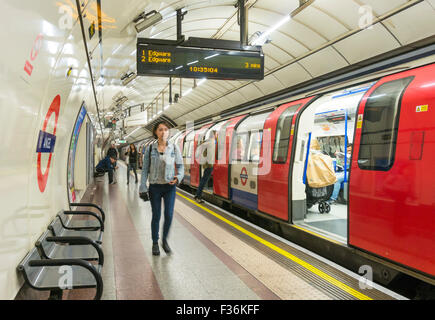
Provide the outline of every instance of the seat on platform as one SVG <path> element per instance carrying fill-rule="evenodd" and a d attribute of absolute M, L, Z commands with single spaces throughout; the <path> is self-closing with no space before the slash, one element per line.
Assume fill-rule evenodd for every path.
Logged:
<path fill-rule="evenodd" d="M 100 265 L 104 265 L 104 255 L 102 249 L 98 243 L 86 237 L 57 237 L 51 236 L 51 231 L 47 230 L 41 236 L 38 240 L 35 245 L 38 249 L 41 256 L 46 259 L 80 259 L 88 261 L 95 261 Z"/>
<path fill-rule="evenodd" d="M 45 290 L 50 291 L 50 299 L 61 299 L 63 290 L 93 288 L 97 289 L 94 299 L 98 301 L 101 297 L 103 289 L 103 283 L 101 275 L 102 265 L 93 265 L 88 261 L 77 259 L 44 259 L 40 255 L 37 248 L 35 246 L 19 264 L 17 269 L 23 276 L 27 284 L 31 287 L 37 290 Z"/>
<path fill-rule="evenodd" d="M 62 222 L 61 218 L 57 215 L 56 218 L 52 221 L 48 227 L 52 234 L 52 236 L 63 237 L 83 237 L 88 238 L 100 244 L 102 243 L 103 234 L 103 230 L 98 230 L 78 228 L 65 226 Z"/>

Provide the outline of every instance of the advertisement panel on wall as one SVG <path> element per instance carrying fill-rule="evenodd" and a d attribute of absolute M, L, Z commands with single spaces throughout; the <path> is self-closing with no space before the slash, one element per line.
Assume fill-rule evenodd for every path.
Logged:
<path fill-rule="evenodd" d="M 67 174 L 68 192 L 70 202 L 76 202 L 76 193 L 74 183 L 74 175 L 75 157 L 77 146 L 79 136 L 82 125 L 87 113 L 84 102 L 83 103 L 77 118 L 71 139 L 68 158 Z"/>

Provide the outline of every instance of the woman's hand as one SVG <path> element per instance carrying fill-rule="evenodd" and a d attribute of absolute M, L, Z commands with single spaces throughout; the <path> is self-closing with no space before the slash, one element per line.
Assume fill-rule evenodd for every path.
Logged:
<path fill-rule="evenodd" d="M 178 183 L 178 178 L 176 177 L 170 182 L 169 183 L 170 185 L 174 185 Z"/>

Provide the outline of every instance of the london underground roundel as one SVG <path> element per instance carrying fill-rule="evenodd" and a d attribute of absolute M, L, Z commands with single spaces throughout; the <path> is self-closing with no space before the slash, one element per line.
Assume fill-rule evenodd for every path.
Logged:
<path fill-rule="evenodd" d="M 56 131 L 58 122 L 61 99 L 60 95 L 57 95 L 53 100 L 49 108 L 44 121 L 42 129 L 39 133 L 37 148 L 37 174 L 38 186 L 41 193 L 45 191 L 49 174 L 50 166 L 54 149 L 56 138 Z M 44 173 L 41 168 L 41 159 L 43 153 L 48 153 L 49 156 L 46 168 L 45 167 Z M 55 115 L 53 131 L 52 133 L 47 132 L 47 126 L 49 121 L 53 114 Z"/>
<path fill-rule="evenodd" d="M 240 175 L 241 181 L 243 186 L 245 186 L 247 182 L 248 178 L 248 175 L 246 167 L 243 167 L 243 168 Z"/>

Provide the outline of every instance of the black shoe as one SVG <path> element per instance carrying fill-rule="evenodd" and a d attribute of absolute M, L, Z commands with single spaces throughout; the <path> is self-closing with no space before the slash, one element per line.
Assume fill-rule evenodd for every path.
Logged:
<path fill-rule="evenodd" d="M 200 203 L 204 203 L 204 201 L 199 197 L 195 196 L 194 199 L 196 202 Z"/>
<path fill-rule="evenodd" d="M 162 243 L 162 247 L 167 254 L 170 254 L 171 252 L 171 250 L 166 240 L 163 240 Z"/>
<path fill-rule="evenodd" d="M 160 255 L 160 252 L 158 244 L 153 244 L 152 249 L 152 253 L 155 257 L 156 256 Z"/>
<path fill-rule="evenodd" d="M 129 185 L 129 182 L 127 180 L 127 185 Z"/>

